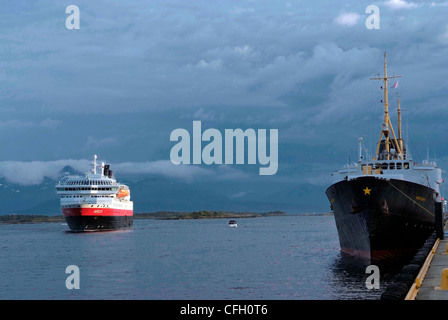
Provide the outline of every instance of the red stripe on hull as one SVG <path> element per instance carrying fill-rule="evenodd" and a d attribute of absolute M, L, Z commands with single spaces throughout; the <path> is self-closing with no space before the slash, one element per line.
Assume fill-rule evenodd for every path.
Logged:
<path fill-rule="evenodd" d="M 118 209 L 110 208 L 65 208 L 63 209 L 62 209 L 64 216 L 133 216 L 133 210 Z"/>

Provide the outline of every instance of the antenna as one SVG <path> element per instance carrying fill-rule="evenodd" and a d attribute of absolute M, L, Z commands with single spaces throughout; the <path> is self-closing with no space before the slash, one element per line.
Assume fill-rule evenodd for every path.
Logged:
<path fill-rule="evenodd" d="M 97 164 L 96 159 L 97 161 L 97 155 L 94 155 L 94 159 L 92 165 L 93 163 L 92 173 L 95 174 L 96 174 L 96 170 Z"/>
<path fill-rule="evenodd" d="M 363 158 L 362 153 L 362 147 L 363 137 L 359 136 L 361 137 L 358 137 L 359 147 L 359 162 L 362 162 Z"/>

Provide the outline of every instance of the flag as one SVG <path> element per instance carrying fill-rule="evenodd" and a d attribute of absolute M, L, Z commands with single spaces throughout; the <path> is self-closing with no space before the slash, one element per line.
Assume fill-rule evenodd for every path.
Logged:
<path fill-rule="evenodd" d="M 397 88 L 398 86 L 398 81 L 391 87 L 393 88 Z"/>

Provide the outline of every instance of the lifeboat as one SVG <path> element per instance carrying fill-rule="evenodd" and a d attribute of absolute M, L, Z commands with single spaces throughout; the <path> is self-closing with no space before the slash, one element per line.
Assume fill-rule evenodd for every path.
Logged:
<path fill-rule="evenodd" d="M 124 188 L 120 188 L 118 194 L 117 192 L 117 197 L 121 198 L 124 197 L 129 196 L 129 190 L 127 190 Z"/>

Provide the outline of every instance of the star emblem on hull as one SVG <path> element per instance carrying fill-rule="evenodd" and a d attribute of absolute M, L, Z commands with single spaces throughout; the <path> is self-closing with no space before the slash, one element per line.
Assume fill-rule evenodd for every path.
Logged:
<path fill-rule="evenodd" d="M 370 195 L 370 193 L 372 190 L 373 189 L 369 189 L 367 186 L 364 190 L 363 188 L 364 194 L 365 195 Z"/>

